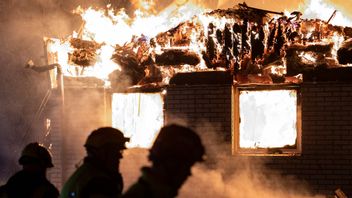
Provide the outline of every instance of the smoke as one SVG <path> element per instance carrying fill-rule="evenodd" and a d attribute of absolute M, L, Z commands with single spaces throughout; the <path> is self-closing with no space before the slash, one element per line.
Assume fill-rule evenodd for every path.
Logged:
<path fill-rule="evenodd" d="M 192 4 L 205 8 L 212 9 L 216 9 L 218 2 L 217 0 L 146 0 L 132 0 L 131 2 L 131 6 L 132 10 L 136 10 L 138 9 L 144 11 L 148 11 L 148 13 L 151 13 L 156 14 L 168 8 L 169 7 L 178 7 L 182 6 L 186 4 Z"/>
<path fill-rule="evenodd" d="M 306 182 L 291 175 L 285 175 L 277 171 L 269 169 L 265 166 L 265 157 L 241 157 L 231 155 L 231 143 L 224 140 L 223 136 L 216 133 L 221 126 L 210 124 L 203 120 L 198 120 L 195 129 L 202 139 L 202 141 L 206 148 L 207 157 L 205 162 L 196 164 L 192 169 L 192 174 L 180 189 L 178 197 L 208 198 L 209 197 L 228 198 L 232 197 L 251 198 L 259 196 L 265 198 L 279 198 L 283 197 L 292 198 L 325 198 L 325 195 L 314 195 Z M 140 175 L 140 167 L 151 164 L 147 161 L 148 149 L 129 149 L 125 151 L 120 168 L 124 178 L 125 184 L 125 190 L 136 181 Z M 168 124 L 175 123 L 185 125 L 190 124 L 187 120 L 174 116 L 169 116 Z"/>
<path fill-rule="evenodd" d="M 328 2 L 330 2 L 335 5 L 339 8 L 344 9 L 342 10 L 350 11 L 352 7 L 352 3 L 351 1 L 337 0 L 328 0 Z M 351 14 L 352 13 L 346 12 L 347 14 Z"/>
<path fill-rule="evenodd" d="M 343 0 L 308 0 L 281 0 L 279 4 L 276 0 L 263 0 L 259 1 L 255 0 L 248 0 L 244 1 L 238 0 L 234 1 L 228 0 L 219 0 L 217 6 L 219 8 L 224 8 L 224 9 L 235 6 L 239 3 L 243 3 L 244 2 L 248 5 L 254 7 L 275 11 L 287 11 L 291 12 L 296 10 L 301 11 L 304 15 L 307 8 L 311 3 L 311 2 L 321 4 L 327 4 L 325 5 L 333 10 L 336 9 L 340 14 L 346 16 L 351 22 L 352 18 L 352 14 L 350 11 L 352 8 L 352 2 Z M 322 11 L 327 12 L 316 7 L 312 7 L 312 9 L 315 14 L 308 17 L 311 18 L 319 18 L 323 20 L 327 20 L 332 13 L 322 13 Z M 322 16 L 329 16 L 323 18 Z M 338 25 L 340 24 L 335 24 Z"/>
<path fill-rule="evenodd" d="M 262 170 L 258 169 L 258 163 L 255 168 L 251 166 L 255 161 L 248 160 L 245 164 L 249 167 L 243 170 L 238 170 L 231 174 L 224 171 L 225 166 L 229 166 L 228 162 L 223 163 L 213 170 L 199 165 L 193 168 L 192 173 L 193 175 L 187 181 L 180 191 L 180 197 L 211 197 L 228 198 L 233 197 L 250 198 L 254 197 L 273 198 L 279 198 L 283 197 L 294 198 L 323 198 L 323 195 L 311 195 L 302 182 L 290 176 L 283 176 L 278 174 L 269 176 L 263 173 Z"/>
<path fill-rule="evenodd" d="M 326 21 L 330 20 L 329 23 L 334 25 L 347 26 L 351 26 L 352 24 L 352 19 L 350 14 L 349 16 L 349 12 L 348 9 L 352 7 L 351 5 L 345 4 L 347 3 L 343 4 L 337 2 L 326 0 L 320 0 L 314 1 L 310 0 L 301 5 L 302 9 L 303 17 L 306 18 L 318 18 Z M 337 11 L 336 13 L 334 12 Z"/>
<path fill-rule="evenodd" d="M 234 156 L 231 153 L 231 142 L 227 141 L 217 132 L 219 127 L 208 123 L 200 122 L 203 126 L 196 129 L 202 138 L 203 142 L 206 147 L 207 159 L 205 163 L 196 165 L 192 171 L 192 177 L 190 177 L 180 191 L 180 197 L 213 197 L 228 198 L 233 197 L 250 198 L 259 196 L 265 198 L 279 198 L 283 197 L 294 198 L 321 198 L 326 197 L 321 195 L 312 195 L 307 184 L 294 176 L 285 175 L 277 171 L 267 168 L 265 165 L 266 160 L 262 157 L 256 157 Z M 203 128 L 208 130 L 198 130 Z"/>
<path fill-rule="evenodd" d="M 266 162 L 266 157 L 258 157 L 235 156 L 231 154 L 232 143 L 221 132 L 223 127 L 219 124 L 215 125 L 203 120 L 197 122 L 195 129 L 201 137 L 206 148 L 207 160 L 204 164 L 198 164 L 193 168 L 192 175 L 180 191 L 180 197 L 202 197 L 203 194 L 207 197 L 215 197 L 228 198 L 233 197 L 250 198 L 259 196 L 265 198 L 279 198 L 283 197 L 294 198 L 323 198 L 323 195 L 314 195 L 310 192 L 310 188 L 308 184 L 292 175 L 286 175 L 276 170 L 270 169 L 265 166 Z M 194 192 L 195 188 L 198 193 Z"/>
<path fill-rule="evenodd" d="M 232 1 L 230 0 L 219 0 L 218 3 L 218 7 L 221 8 L 228 8 L 233 7 L 237 5 L 244 2 L 248 5 L 254 7 L 271 10 L 276 11 L 285 11 L 285 10 L 289 11 L 296 10 L 299 6 L 300 4 L 304 2 L 304 0 L 280 0 L 279 4 L 277 0 L 259 0 L 261 1 L 255 0 L 245 0 L 247 1 L 239 0 Z"/>
<path fill-rule="evenodd" d="M 49 80 L 46 73 L 39 73 L 23 68 L 28 59 L 32 59 L 38 65 L 45 63 L 45 59 L 43 41 L 43 36 L 51 36 L 60 37 L 72 31 L 73 21 L 69 13 L 62 5 L 61 1 L 49 0 L 30 0 L 26 1 L 14 0 L 4 0 L 0 2 L 0 62 L 1 66 L 0 79 L 0 131 L 1 129 L 0 138 L 0 181 L 6 181 L 10 175 L 19 169 L 17 160 L 23 147 L 28 143 L 34 141 L 42 142 L 45 135 L 43 130 L 44 126 L 43 119 L 43 114 L 36 114 L 46 92 L 49 88 Z"/>
<path fill-rule="evenodd" d="M 312 195 L 309 190 L 309 186 L 304 182 L 293 176 L 283 174 L 277 171 L 270 169 L 265 166 L 266 160 L 262 157 L 256 157 L 234 156 L 231 153 L 231 142 L 219 132 L 221 131 L 221 125 L 216 125 L 203 121 L 198 121 L 195 129 L 199 133 L 206 148 L 207 160 L 204 164 L 198 164 L 192 169 L 192 175 L 180 191 L 180 197 L 213 197 L 228 198 L 233 197 L 250 198 L 259 196 L 265 198 L 279 198 L 283 197 L 294 198 L 309 198 L 307 197 L 321 198 L 326 197 L 321 195 Z"/>
<path fill-rule="evenodd" d="M 115 1 L 103 0 L 1 0 L 0 4 L 0 62 L 2 70 L 0 74 L 0 140 L 0 181 L 5 181 L 12 173 L 18 169 L 17 161 L 20 152 L 24 145 L 31 141 L 43 142 L 43 116 L 35 117 L 36 113 L 49 86 L 49 80 L 46 73 L 37 73 L 23 68 L 25 63 L 29 58 L 39 65 L 45 64 L 45 56 L 43 46 L 43 36 L 50 37 L 63 38 L 79 28 L 82 22 L 80 17 L 71 13 L 78 5 L 85 7 L 99 7 L 104 8 L 109 2 L 116 8 L 124 8 L 128 11 L 133 10 L 131 2 L 127 0 L 119 0 Z M 264 166 L 258 169 L 258 165 L 264 163 L 259 160 L 246 158 L 246 161 L 241 161 L 230 155 L 230 148 L 227 142 L 223 143 L 223 137 L 219 138 L 212 133 L 202 133 L 209 130 L 203 130 L 199 126 L 204 142 L 208 145 L 209 164 L 196 166 L 193 171 L 193 175 L 185 184 L 180 192 L 180 197 L 208 197 L 251 197 L 259 195 L 263 197 L 277 197 L 281 196 L 298 198 L 308 196 L 309 192 L 297 179 L 276 173 L 268 177 Z M 127 187 L 137 179 L 140 173 L 138 168 L 147 164 L 147 150 L 132 150 L 127 151 L 121 168 L 124 174 Z M 275 0 L 246 0 L 247 5 L 278 11 L 297 9 L 305 0 L 283 0 L 279 3 Z M 210 9 L 231 7 L 244 1 L 220 0 L 215 1 L 211 0 L 204 1 L 193 0 L 197 4 L 203 4 Z M 347 15 L 351 16 L 352 3 L 344 0 L 329 0 L 339 10 Z M 187 0 L 156 0 L 157 9 L 161 10 L 173 3 L 182 4 Z M 220 126 L 203 126 L 203 129 L 216 128 Z M 200 194 L 195 194 L 196 190 Z"/>
<path fill-rule="evenodd" d="M 144 166 L 149 166 L 150 164 L 147 157 L 149 152 L 148 149 L 136 148 L 132 148 L 124 151 L 123 155 L 123 159 L 121 160 L 120 167 L 120 172 L 122 173 L 124 182 L 124 190 L 127 190 L 130 186 L 136 182 L 141 174 L 140 169 Z"/>
<path fill-rule="evenodd" d="M 192 126 L 202 138 L 202 141 L 206 148 L 207 157 L 205 162 L 196 164 L 192 169 L 192 175 L 186 181 L 180 190 L 178 197 L 183 198 L 189 197 L 196 198 L 206 198 L 210 197 L 225 198 L 235 197 L 248 198 L 258 197 L 269 198 L 279 198 L 283 197 L 292 198 L 326 198 L 322 195 L 313 195 L 310 191 L 308 184 L 292 175 L 285 175 L 277 171 L 272 170 L 265 167 L 265 158 L 261 157 L 240 157 L 231 155 L 231 146 L 230 142 L 224 140 L 223 136 L 216 132 L 220 126 L 215 125 L 199 120 L 193 124 L 178 116 L 174 116 L 168 115 L 167 124 L 173 123 Z M 136 182 L 141 174 L 140 167 L 150 165 L 147 159 L 148 149 L 127 149 L 124 153 L 120 168 L 124 179 L 125 185 L 124 190 L 127 190 L 132 184 Z"/>
<path fill-rule="evenodd" d="M 334 8 L 335 9 L 343 15 L 349 18 L 349 20 L 352 20 L 352 13 L 350 12 L 352 8 L 352 3 L 351 1 L 337 0 L 325 0 L 325 2 L 329 5 L 333 6 Z"/>

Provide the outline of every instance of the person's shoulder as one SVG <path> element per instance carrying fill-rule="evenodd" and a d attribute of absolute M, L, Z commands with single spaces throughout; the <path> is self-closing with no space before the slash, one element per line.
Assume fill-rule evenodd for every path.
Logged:
<path fill-rule="evenodd" d="M 113 180 L 110 178 L 106 176 L 96 176 L 91 178 L 89 179 L 91 180 L 87 181 L 86 185 L 82 187 L 82 193 L 83 197 L 87 197 L 93 195 L 103 195 L 109 197 L 117 197 L 121 195 L 122 191 L 122 183 L 119 181 Z"/>
<path fill-rule="evenodd" d="M 51 184 L 50 186 L 49 184 L 48 190 L 47 188 L 46 194 L 48 198 L 50 197 L 51 198 L 58 198 L 60 194 L 58 190 L 55 186 Z"/>
<path fill-rule="evenodd" d="M 46 198 L 58 198 L 59 196 L 59 192 L 57 188 L 51 183 L 46 179 L 40 183 L 40 185 L 35 188 L 33 192 L 31 197 Z"/>
<path fill-rule="evenodd" d="M 15 186 L 20 185 L 24 183 L 28 183 L 32 182 L 33 177 L 32 179 L 31 175 L 26 172 L 22 170 L 20 171 L 19 171 L 14 174 L 8 179 L 7 184 L 9 186 Z"/>
<path fill-rule="evenodd" d="M 5 196 L 7 192 L 5 191 L 7 191 L 6 188 L 6 184 L 2 185 L 0 187 L 0 198 L 7 197 Z"/>
<path fill-rule="evenodd" d="M 46 186 L 47 184 L 47 189 L 55 194 L 59 194 L 59 191 L 54 184 L 53 184 L 49 181 L 47 179 Z"/>
<path fill-rule="evenodd" d="M 119 172 L 113 173 L 109 173 L 103 170 L 99 169 L 91 169 L 93 170 L 89 172 L 89 175 L 87 175 L 86 180 L 82 186 L 82 193 L 90 195 L 94 194 L 108 196 L 120 196 L 122 192 L 123 186 L 123 181 L 122 176 Z"/>

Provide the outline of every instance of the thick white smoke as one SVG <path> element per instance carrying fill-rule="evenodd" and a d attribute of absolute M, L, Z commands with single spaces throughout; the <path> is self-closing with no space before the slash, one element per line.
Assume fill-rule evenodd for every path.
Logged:
<path fill-rule="evenodd" d="M 197 121 L 198 125 L 195 129 L 201 137 L 202 141 L 206 148 L 207 158 L 207 162 L 200 164 L 196 164 L 192 169 L 192 174 L 180 189 L 178 197 L 183 198 L 191 197 L 194 198 L 229 198 L 233 197 L 248 198 L 258 197 L 267 198 L 280 198 L 284 197 L 291 198 L 324 198 L 325 196 L 312 194 L 309 185 L 291 175 L 284 175 L 279 172 L 274 171 L 265 167 L 265 158 L 259 157 L 250 158 L 248 157 L 238 157 L 232 156 L 230 151 L 229 142 L 225 142 L 222 137 L 215 132 L 218 127 L 203 121 Z M 120 169 L 123 175 L 125 183 L 125 190 L 139 178 L 140 174 L 140 168 L 149 164 L 147 159 L 148 153 L 148 149 L 129 149 L 124 152 L 124 157 L 122 161 Z M 178 123 L 183 125 L 187 125 L 187 120 L 169 115 L 168 123 Z"/>

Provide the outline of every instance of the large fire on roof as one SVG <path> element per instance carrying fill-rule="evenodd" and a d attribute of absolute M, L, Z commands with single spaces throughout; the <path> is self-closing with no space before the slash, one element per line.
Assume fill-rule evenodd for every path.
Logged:
<path fill-rule="evenodd" d="M 267 10 L 249 3 L 237 5 L 233 8 L 216 10 L 206 10 L 190 4 L 174 6 L 158 14 L 144 10 L 139 11 L 133 18 L 122 11 L 118 11 L 111 8 L 100 10 L 92 8 L 76 10 L 81 15 L 84 22 L 77 32 L 67 37 L 59 39 L 53 38 L 46 38 L 50 57 L 49 64 L 59 63 L 61 70 L 65 77 L 81 78 L 96 77 L 106 81 L 106 86 L 113 87 L 123 83 L 126 78 L 130 80 L 129 85 L 160 85 L 167 84 L 170 78 L 178 72 L 214 71 L 219 70 L 231 72 L 235 79 L 235 83 L 299 83 L 301 79 L 300 72 L 322 68 L 339 67 L 348 67 L 348 63 L 339 60 L 338 56 L 345 48 L 348 52 L 349 27 L 344 27 L 350 23 L 338 24 L 340 11 L 334 14 L 334 9 L 324 10 L 318 9 L 328 16 L 308 17 L 306 9 L 298 11 L 280 12 L 284 10 Z M 140 145 L 150 146 L 143 140 Z M 138 114 L 143 115 L 143 111 L 137 110 Z M 299 63 L 298 67 L 290 63 Z M 248 148 L 256 144 L 251 142 Z M 153 139 L 148 137 L 148 143 Z M 126 96 L 126 101 L 131 99 Z M 321 1 L 321 5 L 327 5 Z M 119 97 L 125 97 L 122 93 Z"/>
<path fill-rule="evenodd" d="M 151 11 L 152 1 L 148 2 L 141 9 L 136 11 L 133 19 L 122 10 L 115 10 L 109 6 L 105 9 L 98 10 L 91 8 L 85 9 L 77 8 L 75 13 L 81 15 L 83 23 L 79 30 L 66 38 L 62 39 L 45 38 L 51 63 L 58 63 L 64 76 L 75 77 L 96 77 L 102 79 L 106 82 L 105 86 L 113 86 L 128 78 L 130 86 L 151 84 L 156 85 L 165 85 L 173 75 L 179 72 L 212 71 L 218 70 L 231 72 L 235 76 L 236 83 L 300 83 L 302 79 L 301 73 L 307 71 L 323 68 L 347 67 L 352 61 L 349 57 L 350 51 L 352 31 L 351 27 L 340 25 L 351 23 L 335 10 L 325 7 L 323 3 L 318 4 L 330 18 L 322 19 L 316 18 L 310 19 L 301 17 L 306 13 L 311 13 L 311 7 L 317 6 L 312 0 L 305 11 L 281 12 L 255 8 L 243 3 L 227 9 L 207 10 L 190 2 L 169 7 L 157 14 Z"/>
<path fill-rule="evenodd" d="M 86 8 L 78 7 L 73 13 L 81 15 L 82 23 L 79 30 L 66 38 L 45 38 L 50 66 L 58 66 L 60 72 L 67 78 L 84 79 L 99 79 L 99 85 L 117 90 L 122 90 L 132 87 L 161 87 L 169 84 L 171 78 L 181 72 L 197 72 L 224 71 L 229 73 L 233 76 L 234 84 L 300 84 L 303 80 L 302 74 L 324 69 L 347 67 L 352 63 L 350 45 L 351 47 L 352 28 L 345 26 L 351 23 L 338 12 L 322 2 L 309 1 L 303 11 L 280 11 L 263 9 L 240 3 L 231 8 L 225 9 L 208 10 L 199 5 L 189 1 L 173 4 L 158 13 L 153 9 L 154 1 L 144 1 L 132 18 L 123 9 L 115 10 L 109 6 L 103 9 Z M 138 112 L 140 112 L 140 94 L 135 105 L 129 97 L 134 96 L 121 94 L 119 98 L 119 102 L 113 101 L 120 116 L 121 122 L 114 122 L 115 127 L 124 129 L 134 141 L 131 145 L 145 147 L 149 146 L 162 123 L 162 102 L 154 101 L 158 105 L 155 124 L 156 128 L 150 130 L 151 135 L 147 138 L 138 136 L 136 128 L 141 128 L 135 124 L 124 124 L 144 118 L 139 114 L 127 122 L 122 112 L 130 112 L 138 103 Z M 315 18 L 312 9 L 319 6 L 325 15 L 320 18 Z M 291 136 L 290 141 L 296 141 L 296 136 Z M 118 103 L 127 103 L 119 108 Z"/>

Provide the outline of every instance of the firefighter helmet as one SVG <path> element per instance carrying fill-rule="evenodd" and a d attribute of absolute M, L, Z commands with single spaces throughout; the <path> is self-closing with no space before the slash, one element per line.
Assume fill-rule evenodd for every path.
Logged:
<path fill-rule="evenodd" d="M 38 162 L 42 164 L 46 167 L 49 168 L 54 166 L 52 162 L 52 156 L 48 149 L 47 149 L 42 145 L 36 142 L 34 142 L 27 145 L 26 145 L 21 154 L 21 156 L 19 160 L 19 164 L 24 165 L 35 162 Z"/>
<path fill-rule="evenodd" d="M 196 133 L 196 132 L 186 127 L 180 126 L 181 125 L 171 124 L 173 125 L 164 126 L 160 131 L 150 151 L 149 158 L 152 161 L 157 161 L 165 159 L 165 160 L 170 159 L 178 159 L 189 162 L 193 163 L 199 161 L 203 161 L 204 159 L 205 149 L 202 143 L 200 137 Z"/>
<path fill-rule="evenodd" d="M 123 133 L 119 130 L 115 128 L 109 127 L 101 127 L 91 132 L 91 133 L 88 137 L 84 146 L 86 147 L 99 148 L 105 145 L 110 144 L 114 144 L 118 145 L 120 149 L 126 149 L 125 143 L 129 141 L 131 139 L 127 137 L 124 137 Z"/>

